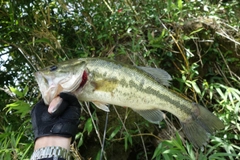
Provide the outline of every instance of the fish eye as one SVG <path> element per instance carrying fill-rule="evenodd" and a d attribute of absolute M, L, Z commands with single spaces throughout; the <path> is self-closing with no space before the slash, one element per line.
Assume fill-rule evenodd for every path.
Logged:
<path fill-rule="evenodd" d="M 50 71 L 54 71 L 57 70 L 58 67 L 54 65 L 50 67 Z"/>

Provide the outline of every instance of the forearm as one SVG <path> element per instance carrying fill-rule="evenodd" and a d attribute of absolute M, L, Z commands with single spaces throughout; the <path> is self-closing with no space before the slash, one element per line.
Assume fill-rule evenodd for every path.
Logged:
<path fill-rule="evenodd" d="M 37 149 L 49 146 L 56 146 L 64 148 L 68 150 L 69 152 L 70 148 L 71 138 L 69 138 L 58 136 L 44 136 L 46 137 L 41 137 L 37 139 L 35 143 L 34 150 L 38 150 Z"/>

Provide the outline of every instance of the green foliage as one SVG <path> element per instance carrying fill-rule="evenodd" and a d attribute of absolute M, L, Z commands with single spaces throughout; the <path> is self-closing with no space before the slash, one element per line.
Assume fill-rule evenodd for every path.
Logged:
<path fill-rule="evenodd" d="M 16 98 L 13 103 L 7 104 L 5 108 L 2 109 L 7 110 L 6 113 L 11 113 L 15 111 L 16 111 L 15 113 L 20 115 L 20 119 L 21 118 L 27 117 L 26 116 L 29 112 L 30 104 L 26 102 L 23 100 L 26 95 L 28 91 L 28 87 L 26 86 L 22 92 L 15 88 L 11 87 L 9 87 L 11 92 L 19 98 Z"/>
<path fill-rule="evenodd" d="M 147 155 L 148 159 L 226 159 L 236 159 L 240 157 L 240 121 L 239 117 L 240 95 L 239 89 L 240 73 L 239 47 L 240 43 L 239 27 L 240 7 L 238 0 L 224 1 L 193 0 L 189 1 L 177 0 L 170 0 L 158 1 L 154 0 L 132 1 L 96 1 L 65 1 L 61 0 L 45 1 L 11 1 L 7 0 L 0 3 L 1 8 L 0 19 L 0 134 L 0 159 L 26 159 L 30 156 L 33 145 L 33 138 L 30 121 L 30 106 L 34 104 L 40 96 L 33 74 L 38 69 L 65 60 L 80 57 L 107 57 L 111 59 L 131 64 L 163 68 L 173 76 L 172 89 L 178 92 L 183 96 L 204 105 L 222 120 L 225 124 L 225 129 L 217 132 L 216 136 L 212 136 L 209 143 L 202 151 L 193 149 L 191 145 L 174 130 L 168 133 L 172 139 L 166 138 L 159 138 L 159 132 L 167 136 L 163 129 L 175 127 L 164 122 L 161 129 L 157 129 L 142 119 L 136 119 L 132 112 L 124 111 L 109 120 L 107 134 L 105 159 L 117 154 L 127 159 L 132 154 L 136 155 L 133 159 L 138 159 Z M 86 152 L 85 157 L 98 159 L 100 157 L 101 145 L 102 126 L 104 119 L 96 108 L 93 115 L 89 115 L 90 110 L 82 115 L 82 122 L 80 131 L 76 137 L 77 143 L 77 151 L 80 147 L 80 152 Z M 156 148 L 151 138 L 159 140 Z M 174 123 L 176 118 L 169 116 Z M 139 129 L 135 126 L 133 122 L 137 122 Z M 118 150 L 113 150 L 116 145 Z M 89 141 L 93 139 L 97 141 Z"/>
<path fill-rule="evenodd" d="M 1 145 L 0 154 L 1 159 L 11 160 L 14 159 L 25 159 L 29 158 L 29 153 L 31 153 L 33 145 L 33 143 L 31 140 L 27 140 L 26 134 L 25 136 L 24 133 L 27 129 L 22 127 L 19 127 L 17 131 L 11 127 L 6 127 L 4 131 L 0 136 Z M 28 124 L 22 124 L 25 125 L 30 125 Z"/>
<path fill-rule="evenodd" d="M 215 152 L 216 149 L 220 146 L 222 142 L 216 143 L 215 145 L 206 147 L 207 151 L 201 150 L 196 154 L 194 150 L 191 145 L 187 143 L 184 145 L 178 133 L 176 135 L 176 138 L 171 140 L 167 140 L 159 144 L 157 148 L 155 150 L 152 159 L 166 160 L 175 159 L 194 160 L 200 159 L 203 160 L 213 160 L 217 159 L 222 160 L 229 158 L 227 159 L 236 159 L 238 155 L 232 150 L 233 152 L 230 151 L 230 150 L 222 152 Z"/>
<path fill-rule="evenodd" d="M 127 132 L 124 137 L 124 143 L 125 149 L 126 151 L 129 147 L 129 144 L 132 145 L 132 139 L 131 134 L 130 136 Z"/>
<path fill-rule="evenodd" d="M 84 134 L 87 132 L 88 137 L 89 136 L 93 129 L 92 119 L 90 118 L 88 118 L 84 125 L 84 128 L 82 132 L 80 132 L 76 135 L 76 139 L 79 139 L 79 143 L 78 141 L 77 147 L 81 147 L 83 143 L 84 138 Z"/>
<path fill-rule="evenodd" d="M 0 158 L 3 159 L 9 160 L 16 159 L 21 159 L 21 160 L 29 158 L 30 155 L 32 151 L 33 143 L 32 139 L 33 137 L 31 131 L 32 133 L 29 116 L 30 104 L 26 102 L 25 98 L 28 92 L 28 88 L 27 86 L 22 90 L 24 91 L 21 91 L 13 87 L 8 87 L 10 88 L 9 92 L 13 97 L 13 103 L 7 104 L 5 108 L 2 109 L 6 110 L 4 118 L 0 126 L 0 133 L 1 131 L 0 138 L 1 145 L 0 152 Z"/>
<path fill-rule="evenodd" d="M 192 148 L 188 143 L 186 147 L 184 146 L 180 137 L 178 133 L 176 135 L 176 139 L 171 140 L 167 140 L 162 143 L 160 143 L 156 149 L 155 148 L 154 154 L 152 158 L 153 159 L 164 159 L 169 160 L 174 158 L 175 159 L 185 159 L 194 160 L 196 159 Z"/>

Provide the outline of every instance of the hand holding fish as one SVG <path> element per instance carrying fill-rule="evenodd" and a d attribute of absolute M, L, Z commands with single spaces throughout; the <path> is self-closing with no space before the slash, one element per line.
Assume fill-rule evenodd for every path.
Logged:
<path fill-rule="evenodd" d="M 33 127 L 35 138 L 34 151 L 31 157 L 31 160 L 44 159 L 52 157 L 53 159 L 58 158 L 68 159 L 69 155 L 70 145 L 71 141 L 73 141 L 77 132 L 79 122 L 80 110 L 80 106 L 75 96 L 70 93 L 60 93 L 58 97 L 57 97 L 50 103 L 54 109 L 54 112 L 48 112 L 48 106 L 44 104 L 43 100 L 37 103 L 32 110 L 31 114 Z"/>
<path fill-rule="evenodd" d="M 75 96 L 68 93 L 60 93 L 59 95 L 62 100 L 58 103 L 58 107 L 55 112 L 51 113 L 48 112 L 48 106 L 44 104 L 42 100 L 36 104 L 32 110 L 31 115 L 32 119 L 32 123 L 35 137 L 35 142 L 38 138 L 42 137 L 47 136 L 57 136 L 68 137 L 74 139 L 75 135 L 77 132 L 77 128 L 79 123 L 80 111 L 81 106 L 80 105 L 77 100 Z"/>

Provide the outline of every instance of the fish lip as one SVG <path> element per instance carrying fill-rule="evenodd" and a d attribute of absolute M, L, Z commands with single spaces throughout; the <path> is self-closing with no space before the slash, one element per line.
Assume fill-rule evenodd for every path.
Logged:
<path fill-rule="evenodd" d="M 43 77 L 44 77 L 45 80 L 45 78 L 40 71 L 38 71 L 34 73 L 34 76 L 38 83 L 40 76 Z"/>
<path fill-rule="evenodd" d="M 58 85 L 50 84 L 49 83 L 48 79 L 46 75 L 40 71 L 38 71 L 34 73 L 35 78 L 39 87 L 39 89 L 42 95 L 42 99 L 43 99 L 45 104 L 48 105 L 52 100 L 53 99 L 59 95 L 57 93 L 58 89 Z"/>
<path fill-rule="evenodd" d="M 46 84 L 49 84 L 47 83 L 47 79 L 46 76 L 40 71 L 38 71 L 34 73 L 34 76 L 38 84 L 40 81 L 40 83 L 43 82 Z"/>
<path fill-rule="evenodd" d="M 45 104 L 47 104 L 47 105 L 62 92 L 69 92 L 74 94 L 75 93 L 82 89 L 87 81 L 87 79 L 84 80 L 84 84 L 82 79 L 83 77 L 88 75 L 86 70 L 82 71 L 84 72 L 80 71 L 77 73 L 82 72 L 79 74 L 71 74 L 64 78 L 60 78 L 59 80 L 55 81 L 54 80 L 56 77 L 56 75 L 45 75 L 44 72 L 38 71 L 34 73 L 35 78 L 39 86 L 39 89 L 41 93 Z"/>
<path fill-rule="evenodd" d="M 48 105 L 49 104 L 51 99 L 55 97 L 56 96 L 55 93 L 53 97 L 52 94 L 50 94 L 54 89 L 53 90 L 54 86 L 49 85 L 48 81 L 46 77 L 41 71 L 38 71 L 34 73 L 34 76 L 36 80 L 39 87 L 39 89 L 42 95 L 42 99 L 44 100 L 44 103 Z"/>

